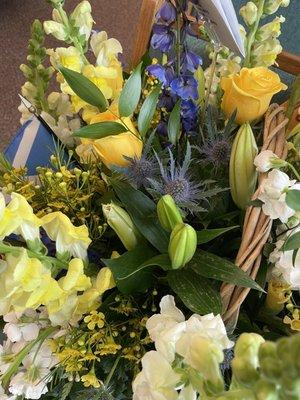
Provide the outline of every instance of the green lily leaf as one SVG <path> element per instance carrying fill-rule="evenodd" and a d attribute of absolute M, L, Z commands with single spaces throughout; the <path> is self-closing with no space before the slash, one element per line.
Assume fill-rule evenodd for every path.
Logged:
<path fill-rule="evenodd" d="M 208 279 L 199 276 L 197 273 L 190 269 L 180 269 L 182 270 L 170 271 L 167 277 L 169 284 L 174 292 L 178 295 L 185 305 L 187 307 L 192 311 L 199 314 L 205 314 L 212 313 L 217 314 L 221 313 L 222 305 L 219 291 L 212 284 Z"/>
<path fill-rule="evenodd" d="M 233 263 L 225 259 L 210 253 L 201 250 L 197 250 L 192 260 L 188 263 L 187 267 L 192 269 L 196 273 L 200 276 L 211 279 L 214 279 L 223 282 L 231 283 L 239 286 L 251 288 L 256 290 L 263 291 L 263 289 L 247 274 Z"/>
<path fill-rule="evenodd" d="M 300 212 L 300 190 L 289 190 L 286 194 L 286 202 L 289 207 L 298 212 L 299 210 Z"/>
<path fill-rule="evenodd" d="M 234 229 L 238 228 L 240 226 L 233 226 L 231 227 L 224 228 L 210 229 L 204 229 L 200 231 L 197 232 L 197 241 L 198 245 L 207 243 L 211 241 L 221 235 L 225 233 Z"/>

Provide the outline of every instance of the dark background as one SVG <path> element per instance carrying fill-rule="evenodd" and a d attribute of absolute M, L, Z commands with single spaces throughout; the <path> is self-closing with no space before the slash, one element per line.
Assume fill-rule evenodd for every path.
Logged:
<path fill-rule="evenodd" d="M 37 18 L 42 20 L 51 19 L 51 7 L 43 0 L 0 0 L 0 149 L 4 148 L 18 128 L 20 115 L 18 111 L 19 99 L 17 95 L 24 80 L 22 74 L 19 70 L 19 64 L 26 62 L 27 48 L 27 42 L 29 38 L 30 26 L 33 20 Z M 130 58 L 134 41 L 141 0 L 90 0 L 93 10 L 93 16 L 96 23 L 96 30 L 106 30 L 110 37 L 114 37 L 120 40 L 123 46 L 125 60 Z M 291 5 L 286 9 L 282 7 L 281 12 L 287 18 L 287 22 L 283 25 L 282 43 L 285 50 L 298 54 L 300 53 L 300 0 L 291 0 Z M 72 10 L 80 0 L 66 0 L 66 8 Z M 236 9 L 246 1 L 233 0 Z"/>

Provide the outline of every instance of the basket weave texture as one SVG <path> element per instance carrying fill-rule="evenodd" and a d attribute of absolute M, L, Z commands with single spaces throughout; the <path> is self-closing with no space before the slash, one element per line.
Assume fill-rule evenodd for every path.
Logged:
<path fill-rule="evenodd" d="M 272 226 L 272 220 L 264 214 L 261 207 L 249 206 L 246 211 L 243 229 L 242 239 L 235 263 L 240 268 L 254 279 L 256 278 L 261 262 L 263 249 L 269 237 Z M 289 121 L 285 116 L 285 107 L 273 103 L 268 110 L 265 119 L 263 138 L 263 145 L 261 151 L 266 150 L 272 150 L 280 159 L 285 159 L 287 155 L 287 144 L 285 134 L 287 125 Z M 231 284 L 224 283 L 221 287 L 221 294 L 223 305 L 223 311 L 222 316 L 228 330 L 232 331 L 236 325 L 241 305 L 251 289 L 239 287 Z M 266 179 L 267 173 L 260 173 L 258 180 L 258 188 L 251 199 L 256 200 L 261 190 L 261 183 Z"/>

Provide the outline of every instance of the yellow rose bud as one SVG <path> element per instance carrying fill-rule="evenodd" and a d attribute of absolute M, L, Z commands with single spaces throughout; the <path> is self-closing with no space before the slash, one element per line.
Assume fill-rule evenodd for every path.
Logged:
<path fill-rule="evenodd" d="M 273 95 L 287 88 L 280 80 L 279 75 L 264 67 L 257 67 L 255 68 L 242 68 L 240 73 L 228 76 L 221 79 L 221 88 L 223 89 L 224 93 L 222 100 L 222 108 L 228 119 L 237 109 L 236 123 L 241 124 L 249 122 L 262 117 L 268 108 Z"/>
<path fill-rule="evenodd" d="M 172 269 L 178 269 L 182 267 L 192 259 L 196 250 L 197 246 L 197 234 L 193 227 L 184 223 L 180 223 L 176 225 L 171 234 L 170 239 L 168 251 L 172 264 Z"/>
<path fill-rule="evenodd" d="M 237 206 L 242 209 L 245 209 L 250 201 L 256 187 L 257 177 L 257 172 L 254 164 L 254 160 L 257 155 L 258 150 L 252 130 L 250 125 L 247 123 L 241 126 L 234 140 L 231 152 L 229 173 L 231 194 L 234 201 Z"/>
<path fill-rule="evenodd" d="M 138 239 L 139 235 L 133 223 L 131 218 L 127 212 L 122 208 L 113 203 L 109 203 L 111 204 L 106 204 L 102 205 L 103 213 L 106 219 L 109 226 L 113 229 L 120 239 L 127 250 L 133 250 L 137 244 Z"/>

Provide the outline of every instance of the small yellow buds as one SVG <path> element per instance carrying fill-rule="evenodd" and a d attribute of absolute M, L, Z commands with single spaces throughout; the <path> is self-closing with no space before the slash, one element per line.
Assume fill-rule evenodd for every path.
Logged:
<path fill-rule="evenodd" d="M 172 269 L 178 269 L 183 266 L 191 260 L 196 250 L 197 244 L 197 234 L 193 227 L 184 223 L 180 223 L 176 225 L 171 234 L 170 239 L 168 251 L 172 264 Z"/>
<path fill-rule="evenodd" d="M 133 250 L 137 243 L 139 235 L 134 225 L 130 216 L 125 210 L 113 203 L 102 205 L 103 214 L 106 219 L 109 226 L 113 229 L 120 239 L 127 250 Z"/>
<path fill-rule="evenodd" d="M 183 222 L 182 217 L 180 211 L 176 205 L 171 195 L 164 195 L 159 201 L 157 205 L 157 212 L 159 221 L 162 227 L 167 231 L 171 232 L 178 223 L 182 223 Z"/>
<path fill-rule="evenodd" d="M 251 127 L 249 123 L 245 123 L 240 128 L 234 140 L 231 153 L 230 164 L 230 186 L 232 198 L 237 206 L 242 209 L 245 209 L 250 201 L 256 187 L 257 177 L 257 172 L 254 165 L 254 160 L 258 152 L 258 150 L 254 136 Z"/>

